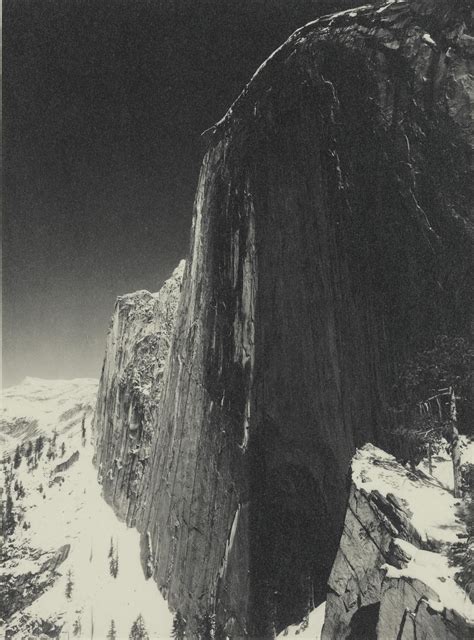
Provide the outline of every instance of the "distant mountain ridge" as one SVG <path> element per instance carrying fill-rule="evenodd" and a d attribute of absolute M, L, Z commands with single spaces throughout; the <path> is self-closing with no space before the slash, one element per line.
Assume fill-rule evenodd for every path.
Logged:
<path fill-rule="evenodd" d="M 1 390 L 0 395 L 0 448 L 6 452 L 10 450 L 20 442 L 33 438 L 42 433 L 50 435 L 54 429 L 60 432 L 65 433 L 76 428 L 80 425 L 84 415 L 88 418 L 92 415 L 95 406 L 98 384 L 98 380 L 90 378 L 80 378 L 68 380 L 52 380 L 33 377 L 26 377 L 21 383 Z"/>

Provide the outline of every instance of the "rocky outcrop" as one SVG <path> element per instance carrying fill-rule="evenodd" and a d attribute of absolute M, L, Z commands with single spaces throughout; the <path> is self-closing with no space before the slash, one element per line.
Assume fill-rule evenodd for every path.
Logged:
<path fill-rule="evenodd" d="M 470 317 L 471 236 L 473 119 L 472 98 L 472 17 L 468 1 L 405 0 L 363 7 L 320 19 L 300 29 L 264 63 L 222 121 L 205 133 L 208 145 L 197 188 L 190 252 L 159 409 L 147 423 L 152 434 L 136 452 L 137 414 L 125 419 L 132 388 L 118 384 L 125 365 L 117 345 L 124 340 L 123 353 L 130 353 L 137 337 L 122 330 L 127 314 L 118 301 L 101 385 L 105 391 L 98 403 L 98 456 L 106 498 L 142 532 L 147 568 L 173 607 L 184 613 L 191 637 L 201 616 L 215 612 L 218 625 L 233 637 L 267 637 L 304 617 L 310 604 L 322 601 L 345 515 L 348 467 L 355 448 L 369 441 L 382 441 L 396 368 L 424 340 L 438 333 L 465 333 Z M 133 456 L 152 461 L 146 492 L 143 487 Z"/>
<path fill-rule="evenodd" d="M 37 549 L 32 549 L 26 546 L 15 548 L 12 543 L 5 542 L 1 554 L 2 566 L 0 570 L 0 620 L 8 620 L 18 611 L 22 610 L 33 602 L 52 586 L 60 575 L 56 569 L 67 559 L 70 549 L 70 544 L 64 545 L 54 552 L 43 552 Z"/>
<path fill-rule="evenodd" d="M 77 450 L 62 462 L 55 466 L 51 473 L 51 475 L 64 472 L 71 467 L 74 463 L 78 461 L 79 457 L 79 452 Z"/>
<path fill-rule="evenodd" d="M 141 507 L 140 497 L 145 481 L 156 430 L 157 412 L 163 385 L 163 375 L 169 351 L 172 330 L 174 325 L 184 266 L 183 260 L 157 294 L 144 291 L 118 297 L 107 338 L 106 351 L 99 388 L 94 422 L 96 437 L 96 461 L 105 499 L 113 506 L 120 517 L 134 525 L 137 510 Z"/>
<path fill-rule="evenodd" d="M 451 548 L 466 534 L 465 527 L 456 516 L 456 502 L 451 493 L 431 477 L 419 472 L 408 471 L 391 456 L 371 445 L 366 445 L 355 454 L 352 465 L 352 483 L 342 537 L 330 578 L 322 640 L 371 640 L 408 640 L 424 638 L 474 639 L 474 605 L 453 578 L 460 567 L 451 566 L 448 560 Z"/>

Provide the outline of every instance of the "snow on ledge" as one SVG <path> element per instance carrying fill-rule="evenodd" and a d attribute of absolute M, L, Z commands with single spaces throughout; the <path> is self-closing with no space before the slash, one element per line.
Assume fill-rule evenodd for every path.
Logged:
<path fill-rule="evenodd" d="M 440 554 L 419 549 L 405 540 L 396 538 L 394 542 L 410 559 L 406 567 L 399 569 L 387 564 L 382 566 L 386 571 L 386 578 L 395 579 L 405 578 L 418 580 L 426 585 L 438 595 L 438 602 L 429 600 L 430 607 L 437 611 L 442 612 L 444 608 L 454 610 L 463 616 L 470 624 L 474 624 L 474 605 L 468 596 L 455 582 L 454 575 L 459 568 L 449 566 L 448 558 Z"/>
<path fill-rule="evenodd" d="M 439 544 L 454 543 L 459 541 L 459 534 L 465 534 L 465 527 L 456 519 L 456 505 L 459 501 L 435 479 L 421 473 L 416 474 L 404 467 L 391 455 L 369 443 L 356 451 L 352 461 L 352 481 L 359 490 L 363 490 L 368 493 L 375 490 L 386 497 L 390 493 L 395 495 L 405 507 L 406 514 L 409 518 L 411 523 L 424 541 L 431 540 Z"/>

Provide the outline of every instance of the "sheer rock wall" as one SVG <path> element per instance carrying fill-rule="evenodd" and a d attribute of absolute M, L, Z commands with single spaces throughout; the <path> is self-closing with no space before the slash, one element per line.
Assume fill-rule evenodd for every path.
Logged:
<path fill-rule="evenodd" d="M 105 357 L 99 387 L 94 423 L 96 438 L 96 449 L 95 462 L 99 471 L 99 481 L 103 484 L 103 496 L 114 508 L 118 515 L 132 525 L 136 523 L 137 515 L 148 496 L 142 491 L 148 484 L 147 480 L 152 446 L 156 432 L 156 424 L 166 362 L 168 357 L 172 332 L 174 326 L 184 267 L 183 260 L 157 294 L 152 294 L 145 290 L 122 296 L 117 299 L 107 338 Z"/>
<path fill-rule="evenodd" d="M 206 133 L 208 143 L 196 195 L 191 244 L 170 355 L 153 434 L 146 490 L 138 500 L 123 499 L 123 490 L 105 490 L 120 512 L 130 514 L 143 535 L 148 569 L 174 608 L 182 610 L 192 635 L 201 616 L 215 611 L 218 625 L 234 636 L 272 637 L 273 632 L 301 619 L 310 603 L 325 599 L 325 587 L 343 524 L 347 492 L 347 471 L 354 449 L 367 441 L 382 441 L 395 368 L 424 339 L 439 332 L 465 331 L 470 319 L 470 275 L 472 271 L 472 149 L 474 142 L 472 99 L 472 14 L 467 1 L 403 0 L 373 7 L 367 6 L 321 19 L 298 30 L 260 69 L 223 119 Z M 105 439 L 113 443 L 128 438 L 117 425 Z M 104 423 L 115 407 L 99 407 Z"/>

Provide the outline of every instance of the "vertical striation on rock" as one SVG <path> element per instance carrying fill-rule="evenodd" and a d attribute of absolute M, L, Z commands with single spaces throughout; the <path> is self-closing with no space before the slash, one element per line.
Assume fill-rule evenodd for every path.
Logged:
<path fill-rule="evenodd" d="M 157 294 L 152 294 L 145 290 L 122 296 L 117 299 L 107 338 L 106 351 L 99 388 L 94 423 L 96 434 L 96 461 L 105 499 L 113 506 L 118 515 L 132 525 L 136 522 L 137 513 L 148 497 L 141 492 L 145 486 L 152 448 L 156 432 L 157 413 L 163 386 L 163 379 L 181 287 L 184 264 L 183 260 Z"/>
<path fill-rule="evenodd" d="M 130 500 L 132 462 L 120 471 L 137 419 L 117 419 L 131 403 L 120 395 L 117 372 L 123 366 L 118 350 L 104 369 L 105 388 L 117 389 L 98 403 L 98 414 L 104 426 L 98 462 L 108 460 L 102 471 L 108 499 L 141 530 L 150 559 L 148 568 L 172 606 L 185 614 L 191 636 L 200 617 L 216 612 L 217 624 L 233 637 L 271 637 L 274 632 L 302 619 L 309 606 L 322 600 L 344 519 L 348 468 L 354 449 L 368 441 L 381 441 L 396 367 L 424 340 L 438 333 L 465 332 L 469 323 L 472 262 L 473 43 L 470 4 L 463 0 L 403 0 L 359 8 L 322 18 L 300 29 L 262 65 L 225 117 L 207 133 L 208 145 L 197 188 L 191 244 L 159 411 L 154 418 L 147 489 Z"/>

